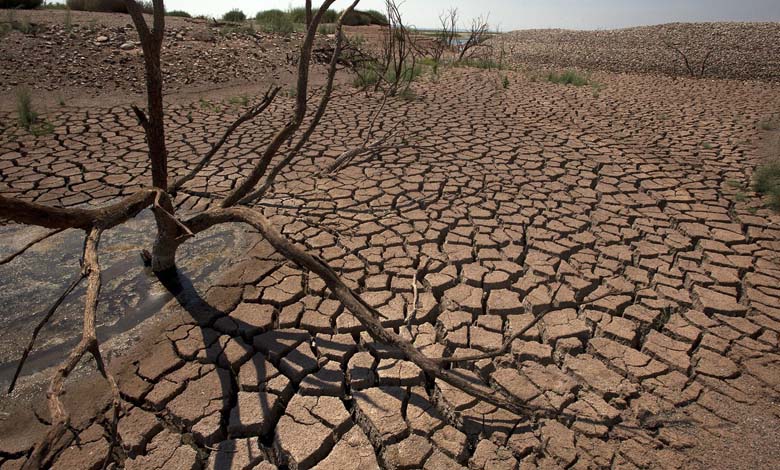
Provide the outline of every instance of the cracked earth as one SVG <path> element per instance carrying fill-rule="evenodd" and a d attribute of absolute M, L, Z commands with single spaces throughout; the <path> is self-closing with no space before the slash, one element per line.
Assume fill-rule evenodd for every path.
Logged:
<path fill-rule="evenodd" d="M 771 83 L 691 80 L 649 76 L 597 74 L 602 92 L 538 82 L 510 71 L 507 91 L 490 72 L 455 68 L 415 85 L 415 100 L 392 100 L 379 123 L 386 130 L 402 119 L 406 132 L 425 146 L 368 155 L 332 176 L 316 174 L 348 147 L 360 142 L 359 129 L 369 119 L 377 99 L 339 88 L 317 137 L 259 207 L 288 235 L 327 261 L 383 315 L 382 321 L 431 357 L 492 350 L 539 315 L 544 317 L 498 359 L 453 365 L 465 378 L 490 386 L 543 412 L 519 416 L 482 403 L 442 382 L 432 381 L 394 349 L 374 342 L 317 277 L 286 262 L 255 234 L 249 233 L 251 248 L 217 282 L 169 306 L 171 318 L 116 372 L 126 406 L 119 423 L 121 467 L 128 469 L 430 469 L 771 468 L 780 459 L 780 352 L 780 219 L 743 192 L 761 158 L 758 122 L 780 109 L 780 87 Z M 0 148 L 0 186 L 4 194 L 57 206 L 102 205 L 150 183 L 142 133 L 127 107 L 64 110 L 48 116 L 54 133 L 37 137 L 5 130 Z M 175 199 L 181 213 L 209 206 L 212 195 L 225 194 L 252 166 L 253 148 L 264 143 L 291 103 L 283 99 L 262 120 L 239 131 L 223 153 Z M 241 110 L 227 104 L 178 103 L 167 109 L 173 172 L 180 175 Z M 109 447 L 108 416 L 98 403 L 73 421 L 79 439 L 59 456 L 55 468 L 100 469 Z M 40 406 L 21 432 L 9 419 L 0 424 L 0 469 L 17 468 L 43 428 L 46 413 Z"/>

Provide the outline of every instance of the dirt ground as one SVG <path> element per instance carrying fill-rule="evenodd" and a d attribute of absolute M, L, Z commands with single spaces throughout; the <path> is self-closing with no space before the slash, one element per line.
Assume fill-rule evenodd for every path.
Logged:
<path fill-rule="evenodd" d="M 298 469 L 608 469 L 775 468 L 780 460 L 780 221 L 749 188 L 754 167 L 777 152 L 777 134 L 758 125 L 780 109 L 780 85 L 768 81 L 700 80 L 651 74 L 591 72 L 595 86 L 576 87 L 553 84 L 525 72 L 445 68 L 413 84 L 414 96 L 390 99 L 377 125 L 386 131 L 396 124 L 416 147 L 372 153 L 332 176 L 316 173 L 357 140 L 381 98 L 341 84 L 315 138 L 267 197 L 257 204 L 287 235 L 333 265 L 384 317 L 382 323 L 408 337 L 429 357 L 492 350 L 538 315 L 545 316 L 502 358 L 455 366 L 464 375 L 545 411 L 544 416 L 515 415 L 487 405 L 427 377 L 397 352 L 374 342 L 315 276 L 286 262 L 255 234 L 247 233 L 250 249 L 213 284 L 195 287 L 184 277 L 173 288 L 179 295 L 156 321 L 138 327 L 136 348 L 112 362 L 126 405 L 118 427 L 122 447 L 117 468 Z M 102 205 L 150 183 L 142 135 L 129 108 L 130 96 L 103 103 L 100 90 L 80 88 L 87 105 L 49 106 L 43 117 L 54 126 L 50 134 L 34 136 L 8 125 L 0 135 L 0 193 L 57 206 Z M 182 87 L 166 109 L 173 174 L 182 174 L 245 105 L 238 95 L 256 101 L 267 80 L 259 75 L 243 85 L 200 84 L 204 89 Z M 230 190 L 252 166 L 255 151 L 285 119 L 293 100 L 285 95 L 255 124 L 240 129 L 220 156 L 175 199 L 180 214 L 205 207 Z M 82 371 L 66 396 L 78 441 L 58 457 L 57 468 L 100 468 L 109 448 L 107 389 L 104 382 Z M 45 429 L 47 411 L 38 401 L 17 394 L 4 401 L 0 432 L 0 470 L 17 468 Z M 4 110 L 0 120 L 12 124 L 14 113 Z"/>

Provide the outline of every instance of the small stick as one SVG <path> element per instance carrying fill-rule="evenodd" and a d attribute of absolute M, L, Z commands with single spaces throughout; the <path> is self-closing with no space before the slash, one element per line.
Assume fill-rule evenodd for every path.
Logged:
<path fill-rule="evenodd" d="M 11 394 L 15 387 L 16 382 L 40 332 L 43 327 L 51 318 L 57 309 L 62 303 L 67 296 L 71 293 L 86 276 L 84 272 L 81 272 L 70 284 L 49 309 L 34 330 L 31 338 L 20 359 L 7 393 Z"/>
<path fill-rule="evenodd" d="M 24 253 L 33 246 L 38 243 L 65 230 L 64 228 L 60 228 L 38 237 L 27 244 L 18 251 L 8 256 L 0 261 L 0 265 L 7 264 L 20 255 Z"/>

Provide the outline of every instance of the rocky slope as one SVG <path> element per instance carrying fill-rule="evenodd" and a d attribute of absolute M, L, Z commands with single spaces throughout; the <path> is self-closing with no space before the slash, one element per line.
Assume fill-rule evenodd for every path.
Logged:
<path fill-rule="evenodd" d="M 705 58 L 709 55 L 705 67 L 704 78 L 780 80 L 780 23 L 674 23 L 662 25 L 603 31 L 529 30 L 510 32 L 503 38 L 505 50 L 516 64 L 553 68 L 558 67 L 575 67 L 615 72 L 661 73 L 671 75 L 690 75 L 681 55 L 670 46 L 674 46 L 687 56 L 692 68 L 698 73 Z"/>

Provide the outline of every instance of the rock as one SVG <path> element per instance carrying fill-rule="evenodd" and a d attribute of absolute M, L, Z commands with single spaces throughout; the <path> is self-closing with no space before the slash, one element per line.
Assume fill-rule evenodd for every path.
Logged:
<path fill-rule="evenodd" d="M 125 42 L 119 46 L 120 49 L 124 51 L 128 51 L 133 49 L 135 48 L 135 44 L 131 42 Z"/>

